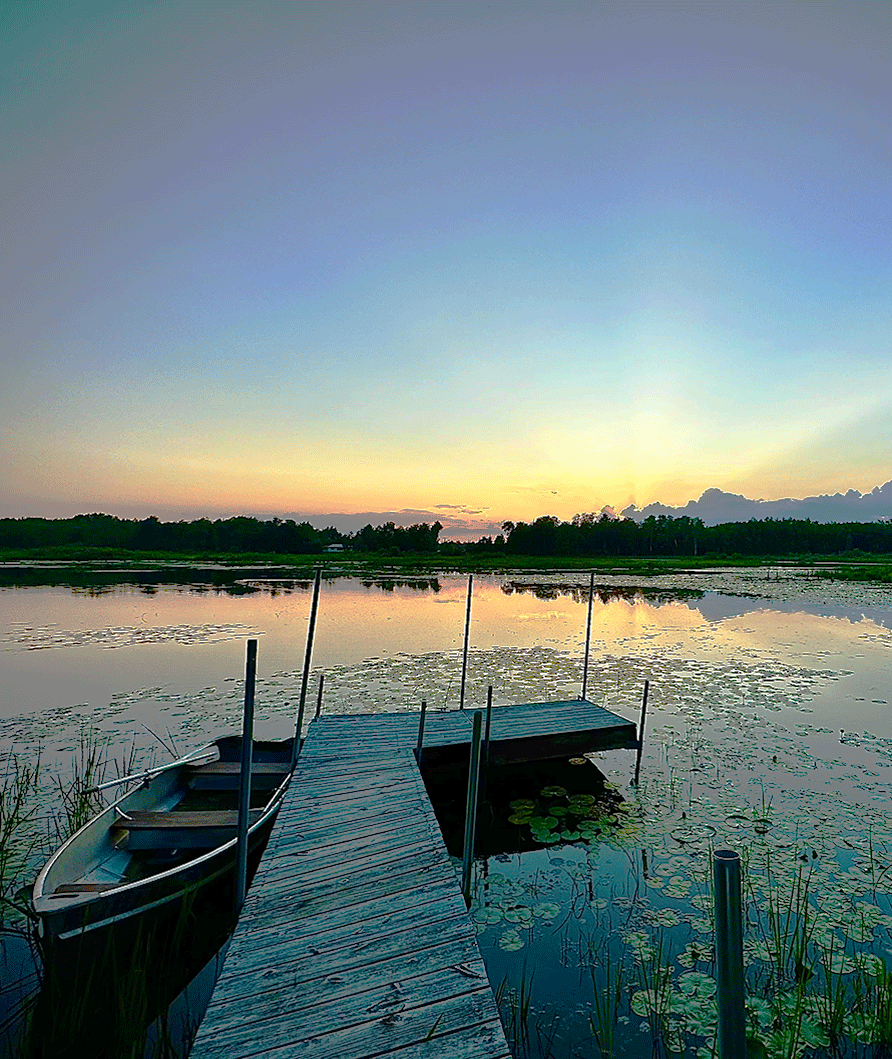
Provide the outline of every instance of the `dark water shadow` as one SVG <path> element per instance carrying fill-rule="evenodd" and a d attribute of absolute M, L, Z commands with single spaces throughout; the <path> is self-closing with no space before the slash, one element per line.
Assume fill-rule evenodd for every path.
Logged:
<path fill-rule="evenodd" d="M 617 825 L 615 813 L 623 798 L 587 758 L 561 758 L 496 766 L 482 774 L 474 855 L 480 858 L 547 848 L 563 834 L 579 837 L 578 830 L 581 825 L 588 831 L 608 830 Z M 422 767 L 423 778 L 449 854 L 462 857 L 468 768 L 466 761 L 460 763 L 452 759 Z"/>

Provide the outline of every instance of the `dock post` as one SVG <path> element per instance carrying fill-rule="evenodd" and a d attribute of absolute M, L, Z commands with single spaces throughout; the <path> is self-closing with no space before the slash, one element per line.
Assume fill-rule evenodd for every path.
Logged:
<path fill-rule="evenodd" d="M 325 675 L 324 673 L 320 674 L 316 710 L 314 715 L 314 719 L 318 719 L 321 713 L 323 697 L 323 691 Z"/>
<path fill-rule="evenodd" d="M 419 768 L 422 764 L 423 752 L 423 745 L 425 721 L 427 705 L 426 700 L 422 700 L 419 721 L 418 733 L 416 749 L 416 757 Z"/>
<path fill-rule="evenodd" d="M 481 774 L 479 788 L 481 800 L 485 800 L 489 766 L 489 750 L 491 719 L 493 687 L 489 685 L 487 691 L 487 702 L 481 754 Z"/>
<path fill-rule="evenodd" d="M 468 581 L 466 612 L 461 678 L 460 691 L 460 701 L 459 705 L 460 711 L 464 709 L 465 692 L 470 630 L 473 574 L 470 574 Z"/>
<path fill-rule="evenodd" d="M 240 775 L 237 829 L 235 885 L 234 902 L 237 917 L 244 903 L 247 886 L 248 831 L 250 807 L 252 760 L 253 756 L 253 722 L 256 673 L 257 639 L 248 639 L 247 648 Z"/>
<path fill-rule="evenodd" d="M 715 900 L 715 919 L 718 1051 L 719 1059 L 745 1059 L 747 1052 L 745 1033 L 744 979 L 742 942 L 742 917 L 740 855 L 734 850 L 715 850 L 713 856 L 713 876 Z"/>
<path fill-rule="evenodd" d="M 478 709 L 474 714 L 470 754 L 465 822 L 462 876 L 462 890 L 466 904 L 470 905 L 470 898 L 473 868 L 473 856 L 475 840 L 480 759 L 482 716 Z"/>
<path fill-rule="evenodd" d="M 321 566 L 316 571 L 309 623 L 299 703 L 295 726 L 295 732 L 292 757 L 292 764 L 296 763 L 301 747 L 302 729 L 311 660 L 321 580 Z"/>
<path fill-rule="evenodd" d="M 590 647 L 592 616 L 594 584 L 595 572 L 592 571 L 590 577 L 586 632 L 582 689 L 580 699 L 586 701 L 588 671 L 589 665 Z"/>
<path fill-rule="evenodd" d="M 638 786 L 643 746 L 646 714 L 647 708 L 649 685 L 649 680 L 645 679 L 644 686 L 640 721 L 638 735 L 638 744 L 636 756 L 636 761 L 634 777 L 634 784 Z"/>

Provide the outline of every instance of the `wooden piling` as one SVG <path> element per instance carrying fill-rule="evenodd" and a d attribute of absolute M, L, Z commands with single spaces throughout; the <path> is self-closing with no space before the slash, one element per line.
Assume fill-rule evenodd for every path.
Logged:
<path fill-rule="evenodd" d="M 321 580 L 321 568 L 317 568 L 316 573 L 309 622 L 299 703 L 295 726 L 295 732 L 292 758 L 295 762 L 299 756 L 301 745 L 303 720 L 309 676 Z"/>
<path fill-rule="evenodd" d="M 466 904 L 470 905 L 470 899 L 473 871 L 473 860 L 475 840 L 480 762 L 482 717 L 479 710 L 474 713 L 471 746 L 470 750 L 464 838 L 462 877 L 462 890 Z"/>
<path fill-rule="evenodd" d="M 481 756 L 481 776 L 479 786 L 480 798 L 485 799 L 489 767 L 489 752 L 492 706 L 493 688 L 489 684 L 487 691 L 487 702 Z"/>
<path fill-rule="evenodd" d="M 644 736 L 649 686 L 649 680 L 645 680 L 642 700 L 641 713 L 638 735 L 638 745 L 636 755 L 636 761 L 634 777 L 634 784 L 637 785 L 639 781 L 640 768 L 643 749 Z"/>
<path fill-rule="evenodd" d="M 234 900 L 235 912 L 238 916 L 244 903 L 247 886 L 248 825 L 249 821 L 253 748 L 253 725 L 256 673 L 257 639 L 248 639 L 247 644 L 245 686 L 243 718 L 237 830 L 235 887 Z"/>
<path fill-rule="evenodd" d="M 461 674 L 460 697 L 459 708 L 464 709 L 468 654 L 470 631 L 473 574 L 470 574 L 468 581 L 466 612 L 464 636 L 462 668 Z"/>
<path fill-rule="evenodd" d="M 420 768 L 422 763 L 423 753 L 423 746 L 425 722 L 427 705 L 426 700 L 422 700 L 419 721 L 416 749 L 416 759 Z"/>
<path fill-rule="evenodd" d="M 323 692 L 325 675 L 323 672 L 320 676 L 318 690 L 316 709 L 314 716 L 314 719 L 318 719 L 321 713 L 323 697 Z"/>
<path fill-rule="evenodd" d="M 715 850 L 713 856 L 714 911 L 715 921 L 717 1034 L 719 1059 L 746 1059 L 747 1053 L 742 927 L 741 874 L 740 855 L 734 850 Z"/>
<path fill-rule="evenodd" d="M 586 632 L 583 676 L 581 696 L 581 700 L 586 700 L 587 692 L 587 685 L 590 651 L 591 629 L 592 620 L 593 598 L 595 572 L 592 571 L 590 577 Z"/>

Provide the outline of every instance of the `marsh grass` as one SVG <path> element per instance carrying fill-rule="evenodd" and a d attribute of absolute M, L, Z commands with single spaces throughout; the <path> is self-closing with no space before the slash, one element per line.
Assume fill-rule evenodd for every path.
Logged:
<path fill-rule="evenodd" d="M 525 961 L 516 986 L 509 986 L 507 978 L 502 981 L 496 991 L 496 1001 L 502 1016 L 504 1027 L 510 1043 L 515 1047 L 528 1049 L 532 1038 L 530 1024 L 530 1018 L 532 1007 L 532 988 L 535 972 L 528 973 Z"/>
<path fill-rule="evenodd" d="M 105 754 L 107 747 L 96 733 L 82 727 L 79 734 L 77 751 L 72 763 L 71 772 L 65 780 L 60 776 L 56 776 L 57 790 L 60 808 L 53 816 L 57 844 L 63 842 L 82 827 L 105 806 L 105 801 L 97 787 L 104 781 L 107 765 Z"/>
<path fill-rule="evenodd" d="M 769 880 L 767 903 L 752 907 L 757 932 L 761 935 L 771 959 L 770 971 L 775 988 L 783 988 L 792 982 L 804 984 L 813 974 L 810 957 L 810 944 L 815 925 L 814 907 L 810 902 L 808 874 L 799 868 L 793 883 L 775 878 L 769 857 L 766 864 L 766 875 Z"/>
<path fill-rule="evenodd" d="M 32 765 L 24 761 L 12 751 L 7 757 L 0 794 L 0 926 L 12 909 L 18 918 L 27 913 L 26 906 L 15 896 L 21 884 L 23 875 L 40 841 L 33 827 L 39 807 L 36 798 L 39 787 L 40 771 L 39 759 Z"/>
<path fill-rule="evenodd" d="M 609 949 L 605 946 L 596 970 L 596 965 L 590 965 L 590 972 L 592 989 L 591 1010 L 588 1022 L 602 1059 L 612 1059 L 616 1052 L 617 1031 L 620 1017 L 624 1014 L 627 1001 L 628 988 L 625 968 L 623 962 L 614 960 Z"/>

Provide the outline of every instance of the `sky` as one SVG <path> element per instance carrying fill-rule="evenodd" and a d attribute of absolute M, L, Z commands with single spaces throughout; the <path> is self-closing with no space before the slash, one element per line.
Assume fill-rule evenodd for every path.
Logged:
<path fill-rule="evenodd" d="M 398 522 L 439 518 L 458 529 L 652 503 L 682 505 L 712 487 L 759 500 L 871 489 L 892 479 L 892 133 L 892 3 L 471 1 L 111 2 L 6 1 L 0 26 L 0 153 L 2 306 L 0 310 L 0 515 L 63 517 L 92 510 L 133 517 L 395 515 Z"/>

